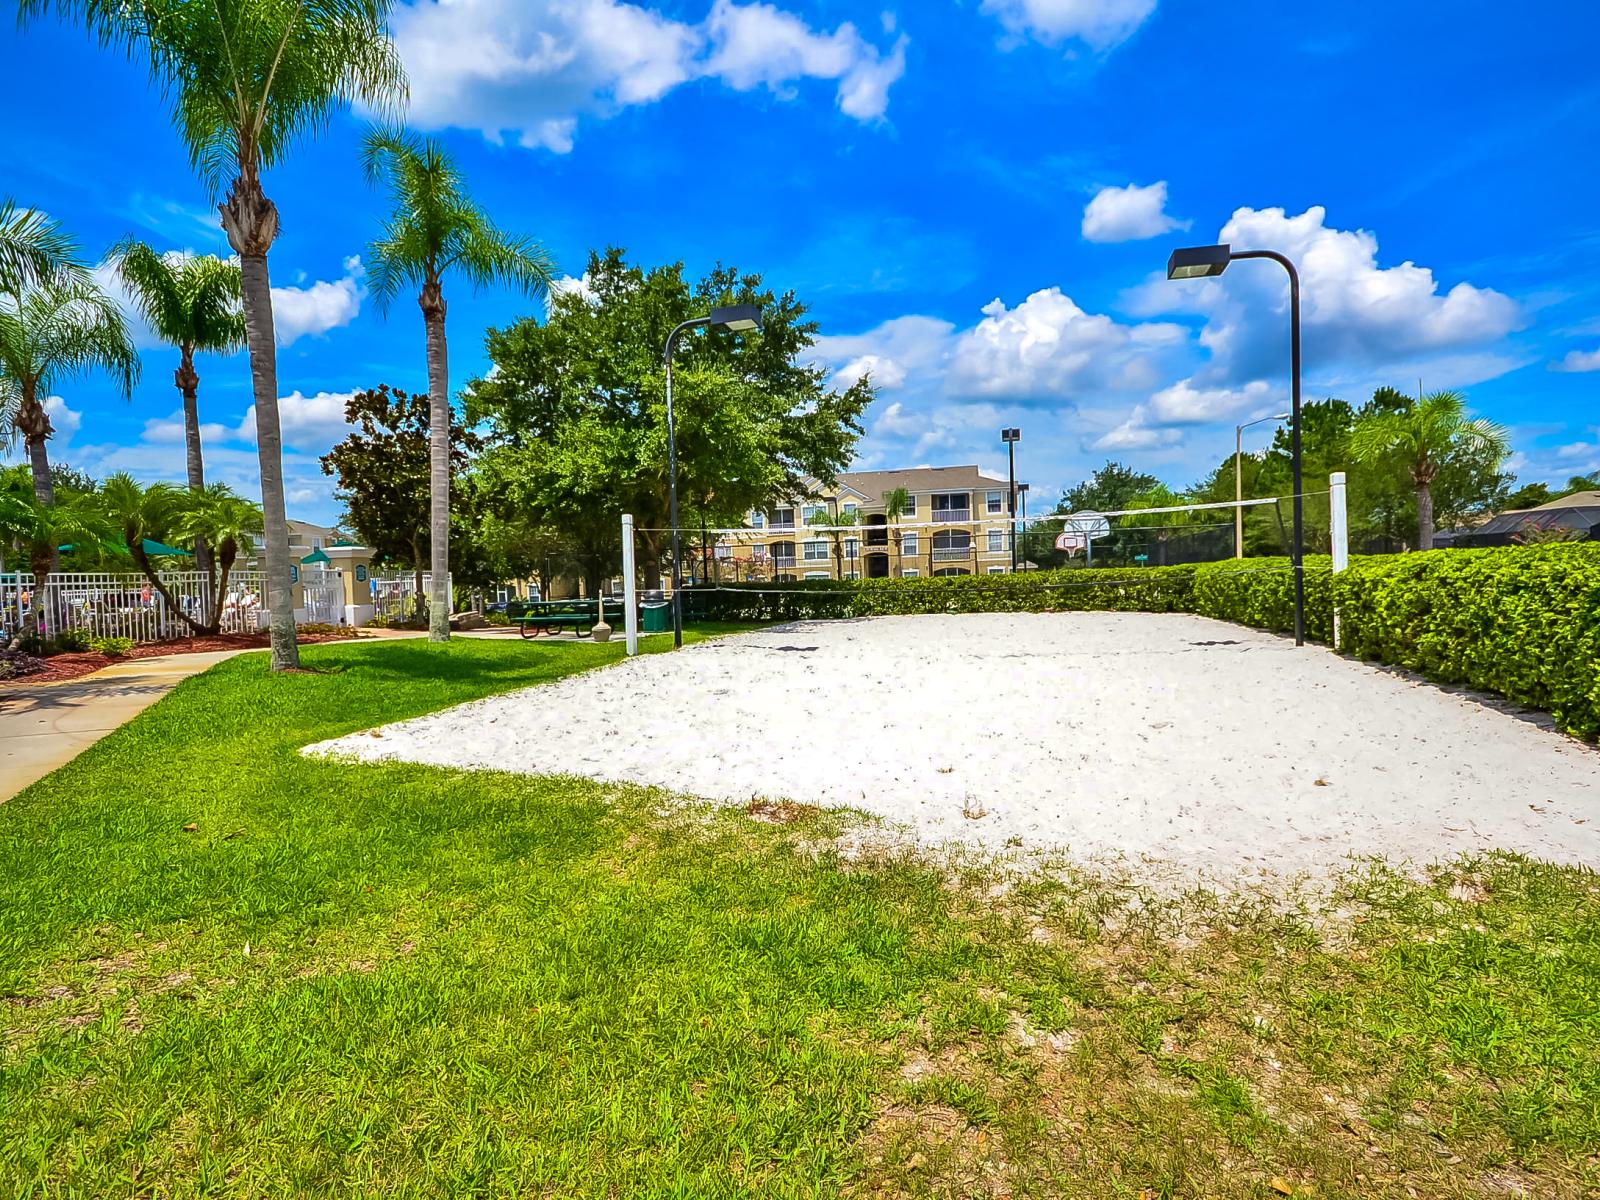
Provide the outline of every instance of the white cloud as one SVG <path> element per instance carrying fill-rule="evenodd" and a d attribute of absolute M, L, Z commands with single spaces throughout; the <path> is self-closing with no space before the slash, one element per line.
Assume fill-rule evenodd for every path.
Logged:
<path fill-rule="evenodd" d="M 1461 281 L 1443 293 L 1431 270 L 1408 261 L 1392 267 L 1379 267 L 1377 236 L 1365 230 L 1340 230 L 1327 225 L 1325 208 L 1316 205 L 1292 217 L 1281 208 L 1236 210 L 1217 238 L 1238 248 L 1272 248 L 1297 263 L 1302 282 L 1304 352 L 1308 373 L 1360 367 L 1386 366 L 1403 359 L 1426 362 L 1426 356 L 1493 343 L 1524 324 L 1518 304 L 1500 292 Z M 1157 277 L 1128 295 L 1130 308 L 1142 313 L 1193 312 L 1207 318 L 1199 339 L 1213 359 L 1201 376 L 1206 384 L 1235 383 L 1282 373 L 1285 349 L 1287 288 L 1283 273 L 1275 264 L 1235 263 L 1221 278 L 1174 282 Z"/>
<path fill-rule="evenodd" d="M 873 425 L 873 432 L 883 436 L 903 438 L 919 436 L 928 426 L 927 418 L 907 412 L 903 404 L 899 402 L 893 402 L 886 407 Z"/>
<path fill-rule="evenodd" d="M 1017 38 L 1029 37 L 1050 47 L 1076 39 L 1097 52 L 1107 51 L 1129 38 L 1155 10 L 1157 0 L 983 0 L 982 11 L 996 17 L 1009 34 Z"/>
<path fill-rule="evenodd" d="M 931 371 L 941 363 L 948 351 L 954 324 L 935 318 L 914 315 L 892 319 L 864 334 L 823 336 L 816 339 L 814 352 L 818 361 L 834 367 L 833 382 L 837 388 L 847 388 L 869 373 L 874 385 L 887 390 L 903 388 L 912 376 Z"/>
<path fill-rule="evenodd" d="M 1137 410 L 1124 423 L 1106 432 L 1091 443 L 1093 449 L 1110 451 L 1149 450 L 1174 446 L 1181 440 L 1181 434 L 1177 429 L 1152 427 L 1143 423 Z"/>
<path fill-rule="evenodd" d="M 806 78 L 838 80 L 837 101 L 842 112 L 859 120 L 875 120 L 885 115 L 889 87 L 903 75 L 905 38 L 901 36 L 886 56 L 860 36 L 852 23 L 843 23 L 830 36 L 813 32 L 801 18 L 765 3 L 739 5 L 727 0 L 716 0 L 705 26 L 712 52 L 701 68 L 706 75 L 716 77 L 735 90 L 746 91 L 763 86 L 785 99 L 795 95 L 793 81 Z"/>
<path fill-rule="evenodd" d="M 287 346 L 304 336 L 317 336 L 349 324 L 357 315 L 366 292 L 362 282 L 365 272 L 359 256 L 350 256 L 343 261 L 344 277 L 334 281 L 316 281 L 307 286 L 272 287 L 271 291 L 275 334 L 278 345 Z"/>
<path fill-rule="evenodd" d="M 1180 326 L 1165 323 L 1121 324 L 1107 315 L 1086 313 L 1057 287 L 1035 291 L 1012 310 L 998 298 L 983 308 L 984 320 L 957 338 L 949 363 L 952 389 L 966 394 L 1020 399 L 1062 397 L 1087 389 L 1135 389 L 1153 386 L 1158 377 L 1157 351 L 1181 343 L 1185 334 Z"/>
<path fill-rule="evenodd" d="M 82 425 L 82 413 L 69 407 L 64 399 L 56 394 L 47 397 L 43 404 L 44 410 L 55 432 L 53 442 L 58 448 L 67 446 Z"/>
<path fill-rule="evenodd" d="M 1107 243 L 1146 239 L 1177 229 L 1188 229 L 1191 223 L 1174 219 L 1166 214 L 1167 186 L 1165 180 L 1143 187 L 1134 184 L 1102 188 L 1085 207 L 1081 226 L 1082 234 L 1089 241 Z"/>
<path fill-rule="evenodd" d="M 181 410 L 167 417 L 147 420 L 141 436 L 144 442 L 156 444 L 184 444 L 186 437 L 183 414 Z M 201 423 L 199 432 L 203 446 L 207 444 L 233 440 L 239 436 L 236 431 L 225 425 L 217 423 Z"/>
<path fill-rule="evenodd" d="M 1552 364 L 1552 369 L 1563 372 L 1579 373 L 1584 372 L 1600 371 L 1600 348 L 1590 351 L 1573 350 L 1557 363 Z"/>
<path fill-rule="evenodd" d="M 689 24 L 624 0 L 554 0 L 538 5 L 518 0 L 415 0 L 398 6 L 391 19 L 395 40 L 410 76 L 410 122 L 422 128 L 474 128 L 496 143 L 509 137 L 520 144 L 567 154 L 572 148 L 580 116 L 606 117 L 626 107 L 653 103 L 677 87 L 699 78 L 713 78 L 738 91 L 764 87 L 785 98 L 794 95 L 794 84 L 806 78 L 836 81 L 836 102 L 843 113 L 861 121 L 883 117 L 889 89 L 904 72 L 904 36 L 885 51 L 864 39 L 848 21 L 830 33 L 812 30 L 801 18 L 769 4 L 715 0 L 704 22 Z"/>
<path fill-rule="evenodd" d="M 1196 388 L 1188 378 L 1153 394 L 1144 410 L 1146 417 L 1159 424 L 1197 424 L 1222 421 L 1232 421 L 1239 416 L 1282 401 L 1279 390 L 1262 381 L 1253 381 L 1238 389 L 1222 388 Z"/>
<path fill-rule="evenodd" d="M 280 430 L 284 445 L 314 453 L 323 453 L 351 428 L 344 418 L 345 406 L 354 394 L 321 392 L 309 398 L 297 390 L 278 400 Z M 252 403 L 234 435 L 238 440 L 254 444 L 256 440 L 256 410 Z"/>

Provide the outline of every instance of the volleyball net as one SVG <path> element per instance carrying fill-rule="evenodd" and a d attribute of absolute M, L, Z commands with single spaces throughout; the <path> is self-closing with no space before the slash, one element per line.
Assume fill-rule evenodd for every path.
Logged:
<path fill-rule="evenodd" d="M 1250 572 L 1292 572 L 1293 495 L 1231 501 L 1187 502 L 1094 512 L 1054 513 L 1012 520 L 1009 514 L 948 509 L 895 518 L 864 509 L 843 520 L 831 512 L 817 512 L 811 521 L 771 520 L 736 526 L 684 525 L 677 530 L 678 565 L 684 599 L 679 610 L 683 619 L 792 619 L 930 611 L 920 593 L 957 586 L 974 603 L 984 603 L 977 594 L 993 591 L 997 608 L 1024 610 L 1103 607 L 1085 589 L 1118 588 L 1125 599 L 1133 588 L 1144 601 L 1126 606 L 1165 608 L 1189 583 L 1157 568 L 1212 563 L 1214 571 Z M 1328 488 L 1301 493 L 1304 552 L 1344 558 L 1343 476 L 1334 476 Z M 660 563 L 662 580 L 670 579 L 670 527 L 638 527 L 624 518 L 625 583 L 638 576 L 637 555 L 644 546 L 669 558 Z M 892 588 L 861 588 L 861 581 L 896 581 Z"/>

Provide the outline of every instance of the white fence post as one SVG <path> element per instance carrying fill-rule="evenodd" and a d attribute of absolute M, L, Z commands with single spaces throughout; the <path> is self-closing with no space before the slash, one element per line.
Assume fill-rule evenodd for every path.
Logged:
<path fill-rule="evenodd" d="M 624 514 L 622 518 L 622 544 L 623 560 L 622 567 L 624 586 L 624 612 L 626 652 L 629 657 L 638 654 L 639 616 L 635 570 L 634 522 L 632 514 Z"/>
<path fill-rule="evenodd" d="M 1333 472 L 1330 477 L 1331 550 L 1333 563 L 1332 572 L 1336 575 L 1349 567 L 1349 542 L 1346 476 L 1344 472 Z M 1333 629 L 1333 646 L 1336 651 L 1341 648 L 1341 615 L 1338 605 L 1334 604 L 1332 613 Z"/>

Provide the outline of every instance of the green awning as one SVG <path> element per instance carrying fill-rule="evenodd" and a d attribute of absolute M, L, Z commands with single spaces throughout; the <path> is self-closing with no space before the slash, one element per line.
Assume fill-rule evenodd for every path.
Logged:
<path fill-rule="evenodd" d="M 327 563 L 331 561 L 327 555 L 319 548 L 300 560 L 302 565 L 311 565 Z"/>
<path fill-rule="evenodd" d="M 164 556 L 193 557 L 193 552 L 173 547 L 146 537 L 141 543 L 143 551 L 147 556 Z M 62 553 L 72 552 L 75 548 L 74 544 L 65 544 L 58 547 L 58 551 Z M 114 548 L 124 553 L 128 552 L 126 544 L 119 541 Z"/>

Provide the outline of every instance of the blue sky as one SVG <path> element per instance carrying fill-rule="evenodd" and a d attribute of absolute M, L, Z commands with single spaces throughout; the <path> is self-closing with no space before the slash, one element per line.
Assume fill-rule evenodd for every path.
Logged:
<path fill-rule="evenodd" d="M 1519 478 L 1549 481 L 1600 468 L 1600 77 L 1593 64 L 1600 12 L 1579 2 L 1518 5 L 1418 0 L 1299 6 L 1269 0 L 963 0 L 888 6 L 845 0 L 639 0 L 421 0 L 395 8 L 394 30 L 411 79 L 411 123 L 445 138 L 502 226 L 541 237 L 567 272 L 580 273 L 589 248 L 615 243 L 646 264 L 681 259 L 696 273 L 724 260 L 798 291 L 823 325 L 818 355 L 845 381 L 867 370 L 879 385 L 859 466 L 1004 464 L 998 429 L 1020 426 L 1019 472 L 1048 496 L 1114 456 L 1185 486 L 1231 451 L 1234 422 L 1280 410 L 1288 398 L 1285 285 L 1271 264 L 1237 264 L 1222 279 L 1170 285 L 1160 275 L 1171 246 L 1222 240 L 1285 251 L 1301 263 L 1306 302 L 1306 396 L 1361 400 L 1377 385 L 1465 388 L 1474 409 L 1511 427 Z M 97 49 L 78 31 L 49 23 L 0 33 L 1 193 L 59 217 L 94 253 L 131 232 L 163 248 L 227 252 L 214 213 L 141 69 Z M 383 382 L 425 389 L 420 317 L 409 299 L 382 315 L 365 292 L 360 261 L 383 207 L 357 169 L 363 115 L 350 113 L 265 180 L 284 220 L 273 254 L 291 515 L 318 520 L 338 513 L 315 458 L 339 437 L 344 394 Z M 131 404 L 94 376 L 59 383 L 53 457 L 91 471 L 182 478 L 172 352 L 151 345 Z M 247 367 L 243 356 L 199 364 L 211 476 L 256 491 Z M 484 369 L 481 330 L 540 309 L 514 294 L 450 292 L 453 382 Z"/>

